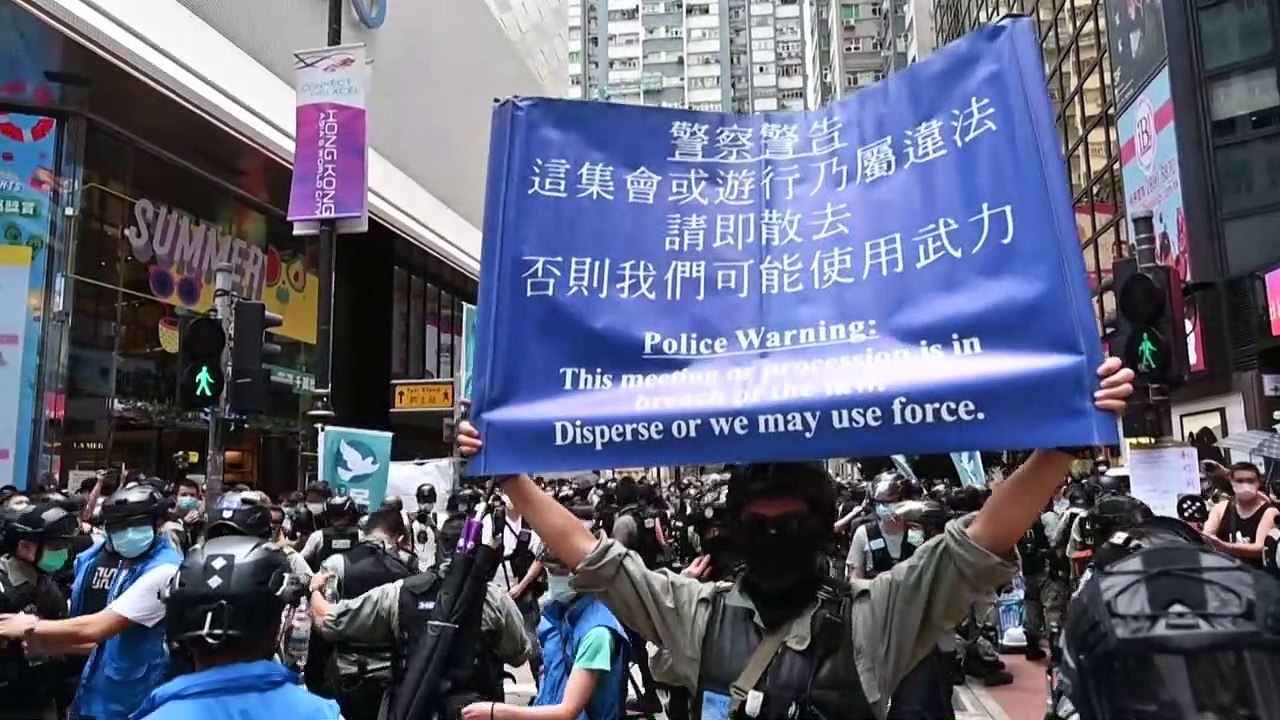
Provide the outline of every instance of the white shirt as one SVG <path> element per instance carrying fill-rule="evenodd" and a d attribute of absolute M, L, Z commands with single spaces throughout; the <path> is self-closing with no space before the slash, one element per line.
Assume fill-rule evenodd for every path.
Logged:
<path fill-rule="evenodd" d="M 522 517 L 508 515 L 506 519 L 506 526 L 503 538 L 503 551 L 504 557 L 502 565 L 495 576 L 494 583 L 508 591 L 523 579 L 522 575 L 517 576 L 511 566 L 510 559 L 516 547 L 518 535 L 522 530 L 527 529 L 530 534 L 529 548 L 536 558 L 541 553 L 543 546 L 542 542 L 531 526 L 525 524 Z M 491 516 L 486 516 L 483 522 L 482 540 L 488 543 L 492 537 L 492 521 Z"/>
<path fill-rule="evenodd" d="M 148 570 L 139 577 L 113 601 L 105 608 L 141 626 L 152 628 L 165 617 L 165 607 L 160 598 L 160 591 L 178 571 L 178 564 L 163 564 Z"/>

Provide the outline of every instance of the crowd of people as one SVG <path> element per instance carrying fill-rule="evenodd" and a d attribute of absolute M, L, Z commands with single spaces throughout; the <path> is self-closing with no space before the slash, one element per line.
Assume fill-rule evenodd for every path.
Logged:
<path fill-rule="evenodd" d="M 1104 463 L 1072 477 L 1070 451 L 1045 449 L 985 488 L 919 479 L 897 467 L 834 479 L 821 462 L 746 463 L 676 483 L 592 474 L 554 480 L 524 476 L 466 481 L 449 490 L 440 514 L 432 484 L 369 509 L 319 482 L 281 498 L 239 486 L 211 498 L 192 480 L 103 473 L 76 493 L 0 488 L 0 639 L 0 718 L 105 720 L 198 718 L 603 720 L 663 713 L 671 720 L 764 718 L 944 720 L 953 716 L 952 687 L 970 677 L 991 685 L 1010 681 L 999 652 L 1013 649 L 1046 664 L 1050 718 L 1264 718 L 1271 714 L 1275 640 L 1277 510 L 1256 466 L 1205 464 L 1205 493 L 1179 501 L 1181 519 L 1157 518 Z M 1101 372 L 1098 407 L 1121 411 L 1131 375 L 1111 362 Z M 504 702 L 509 671 L 528 662 L 538 687 L 531 704 Z M 1019 633 L 1000 626 L 992 601 L 1014 584 L 1023 592 Z M 486 582 L 470 606 L 456 608 L 461 575 L 477 570 Z M 483 447 L 476 428 L 463 421 L 457 440 L 464 457 Z M 424 661 L 423 648 L 450 643 L 445 668 Z"/>

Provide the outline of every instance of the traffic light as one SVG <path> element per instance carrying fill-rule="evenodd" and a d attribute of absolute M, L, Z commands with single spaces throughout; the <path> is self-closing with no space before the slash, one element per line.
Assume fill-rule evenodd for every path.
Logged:
<path fill-rule="evenodd" d="M 1122 356 L 1130 332 L 1129 322 L 1117 311 L 1118 302 L 1117 289 L 1122 286 L 1132 277 L 1138 273 L 1138 265 L 1136 260 L 1132 258 L 1115 259 L 1111 266 L 1111 275 L 1102 279 L 1096 292 L 1103 298 L 1102 302 L 1104 309 L 1101 335 L 1109 355 Z"/>
<path fill-rule="evenodd" d="M 1140 383 L 1170 386 L 1182 383 L 1186 377 L 1188 362 L 1182 311 L 1181 287 L 1178 276 L 1167 266 L 1157 265 L 1148 267 L 1128 278 L 1123 285 L 1117 285 L 1117 308 L 1120 315 L 1128 323 L 1128 336 L 1118 350 L 1127 367 L 1133 369 Z"/>
<path fill-rule="evenodd" d="M 207 408 L 216 405 L 221 399 L 225 386 L 225 375 L 222 364 L 223 351 L 226 345 L 226 335 L 219 320 L 204 316 L 191 319 L 180 331 L 180 373 L 178 399 L 180 407 L 187 409 Z"/>
<path fill-rule="evenodd" d="M 270 370 L 265 365 L 275 360 L 281 354 L 281 347 L 268 339 L 267 332 L 284 324 L 282 316 L 267 311 L 262 302 L 238 301 L 234 307 L 233 330 L 231 408 L 232 413 L 240 415 L 266 411 L 270 384 Z"/>

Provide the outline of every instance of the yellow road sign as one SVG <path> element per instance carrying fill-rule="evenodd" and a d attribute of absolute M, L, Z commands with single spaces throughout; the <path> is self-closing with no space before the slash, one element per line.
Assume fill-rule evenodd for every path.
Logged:
<path fill-rule="evenodd" d="M 391 386 L 392 398 L 392 411 L 445 411 L 452 410 L 454 406 L 454 383 L 452 379 L 439 380 L 425 379 L 416 380 L 393 381 Z"/>

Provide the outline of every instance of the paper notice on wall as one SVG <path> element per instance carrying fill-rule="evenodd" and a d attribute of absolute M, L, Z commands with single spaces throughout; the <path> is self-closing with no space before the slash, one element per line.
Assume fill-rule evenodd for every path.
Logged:
<path fill-rule="evenodd" d="M 1199 494 L 1200 482 L 1197 451 L 1191 446 L 1171 446 L 1154 448 L 1132 448 L 1129 459 L 1131 495 L 1147 504 L 1155 514 L 1177 518 L 1176 506 L 1179 496 L 1187 494 Z"/>

